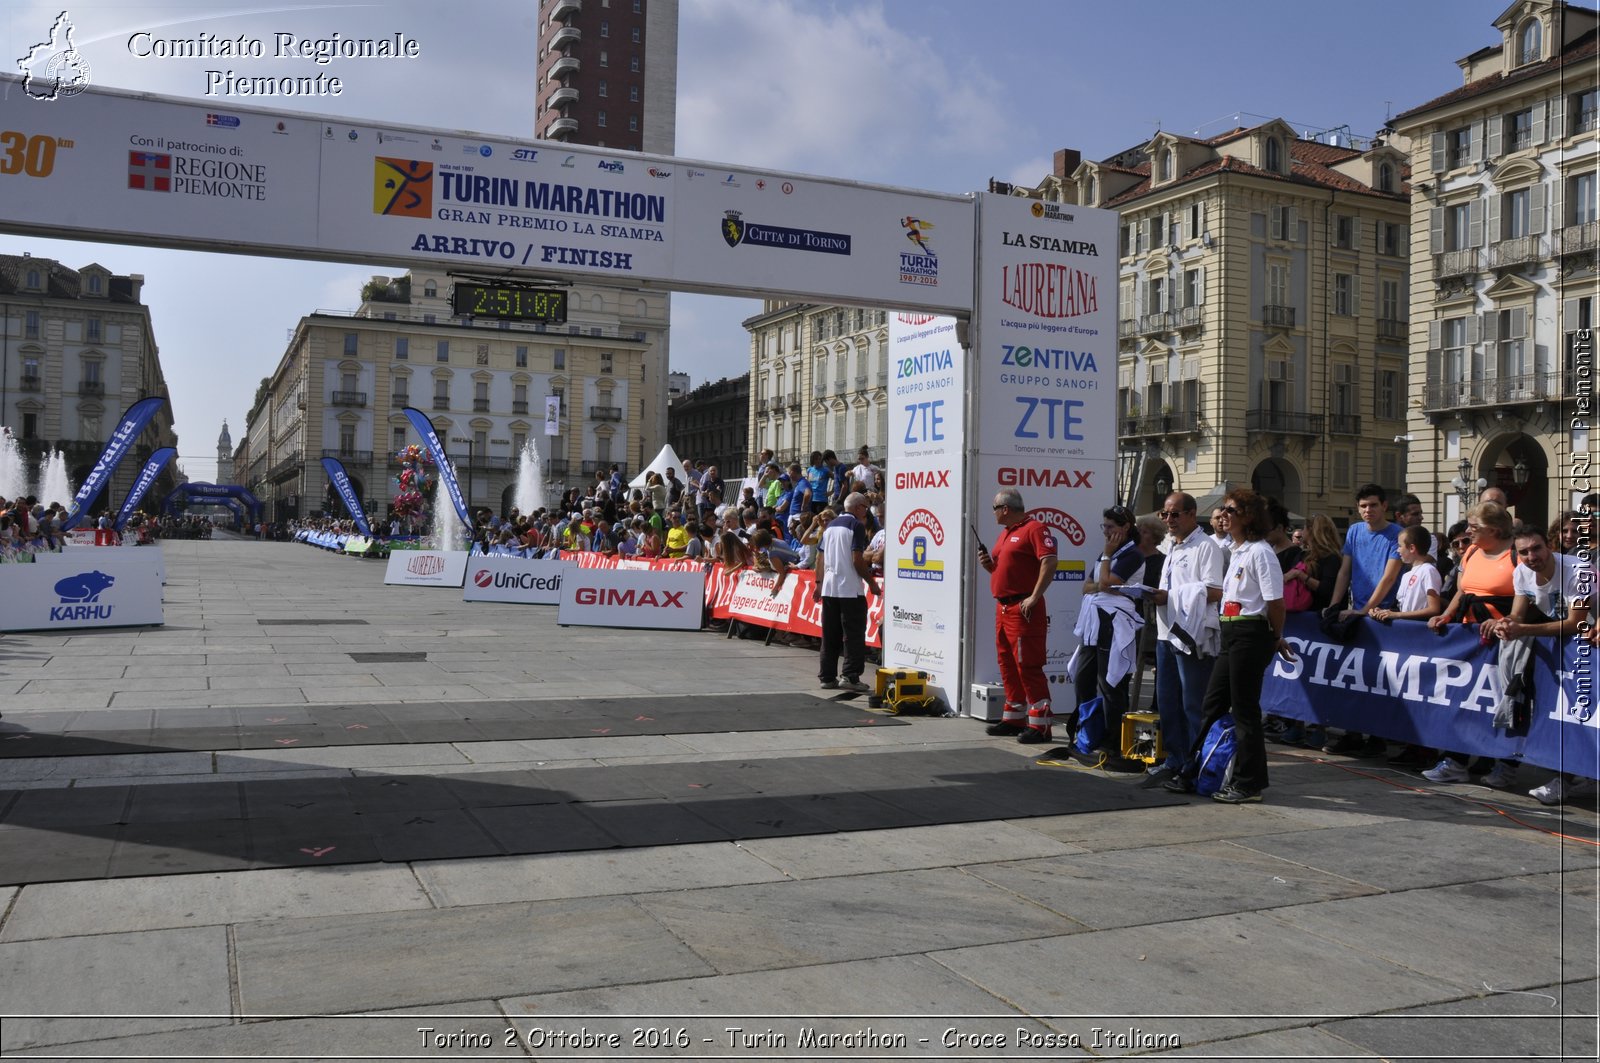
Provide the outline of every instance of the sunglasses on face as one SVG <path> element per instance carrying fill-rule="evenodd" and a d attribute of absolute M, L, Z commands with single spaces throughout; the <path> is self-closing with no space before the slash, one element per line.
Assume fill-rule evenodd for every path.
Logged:
<path fill-rule="evenodd" d="M 1159 512 L 1158 516 L 1163 519 L 1176 519 L 1183 515 L 1183 511 L 1176 511 L 1164 510 Z"/>
<path fill-rule="evenodd" d="M 997 512 L 1010 509 L 1008 505 L 1004 503 L 997 503 L 992 506 L 993 510 Z"/>
<path fill-rule="evenodd" d="M 1230 505 L 1222 507 L 1222 512 L 1228 515 L 1237 515 L 1241 512 L 1237 506 Z"/>

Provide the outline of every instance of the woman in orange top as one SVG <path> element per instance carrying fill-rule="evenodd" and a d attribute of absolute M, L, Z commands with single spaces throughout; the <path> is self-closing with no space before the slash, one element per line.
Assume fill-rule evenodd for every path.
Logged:
<path fill-rule="evenodd" d="M 1456 593 L 1442 614 L 1429 619 L 1429 627 L 1436 629 L 1459 618 L 1462 623 L 1480 623 L 1485 620 L 1501 618 L 1507 614 L 1514 594 L 1513 577 L 1516 561 L 1512 540 L 1513 522 L 1507 509 L 1498 503 L 1484 502 L 1468 510 L 1468 531 L 1473 542 L 1462 555 Z"/>

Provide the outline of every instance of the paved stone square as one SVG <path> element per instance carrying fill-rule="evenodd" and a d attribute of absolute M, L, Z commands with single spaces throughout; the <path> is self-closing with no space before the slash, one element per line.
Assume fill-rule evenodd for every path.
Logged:
<path fill-rule="evenodd" d="M 223 539 L 166 544 L 165 627 L 0 637 L 0 881 L 0 1053 L 64 1058 L 699 1058 L 1088 1058 L 1123 1055 L 1223 1058 L 1596 1058 L 1598 825 L 1593 805 L 1546 810 L 1522 794 L 1544 776 L 1526 768 L 1518 791 L 1432 784 L 1383 764 L 1271 747 L 1272 786 L 1262 806 L 1156 799 L 1125 777 L 1033 765 L 1027 751 L 964 719 L 877 719 L 818 696 L 812 652 L 721 635 L 559 628 L 554 609 L 465 603 L 452 591 L 383 586 L 383 566 L 295 545 Z"/>

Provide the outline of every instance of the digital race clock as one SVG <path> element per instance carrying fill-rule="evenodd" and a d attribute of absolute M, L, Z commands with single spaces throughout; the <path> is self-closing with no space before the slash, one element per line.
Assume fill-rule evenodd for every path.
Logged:
<path fill-rule="evenodd" d="M 453 287 L 452 312 L 457 316 L 480 317 L 504 320 L 529 321 L 550 324 L 561 324 L 567 322 L 567 304 L 568 294 L 566 290 L 527 287 L 507 284 L 490 284 L 458 282 Z"/>

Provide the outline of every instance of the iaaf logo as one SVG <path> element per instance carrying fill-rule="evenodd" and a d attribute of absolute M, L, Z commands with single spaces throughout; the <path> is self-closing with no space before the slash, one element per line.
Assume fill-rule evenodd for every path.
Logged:
<path fill-rule="evenodd" d="M 481 588 L 515 588 L 523 590 L 555 591 L 560 589 L 562 580 L 561 576 L 545 577 L 536 576 L 531 573 L 520 573 L 492 572 L 484 568 L 475 573 L 473 578 L 475 585 Z"/>
<path fill-rule="evenodd" d="M 932 537 L 935 545 L 942 546 L 945 538 L 941 523 L 936 516 L 927 509 L 919 508 L 907 515 L 898 532 L 898 541 L 904 544 L 916 529 L 925 528 Z"/>
<path fill-rule="evenodd" d="M 1081 546 L 1085 542 L 1086 536 L 1083 528 L 1072 516 L 1063 511 L 1048 507 L 1041 507 L 1029 511 L 1029 516 L 1051 528 L 1058 529 L 1072 546 Z"/>
<path fill-rule="evenodd" d="M 1073 489 L 1093 487 L 1091 470 L 1041 469 L 1002 467 L 998 474 L 998 485 L 1023 487 L 1036 486 Z"/>
<path fill-rule="evenodd" d="M 646 171 L 651 177 L 659 179 L 668 178 L 672 176 L 672 171 L 663 169 L 656 167 L 651 167 Z"/>
<path fill-rule="evenodd" d="M 575 602 L 579 605 L 610 605 L 627 607 L 686 608 L 682 600 L 685 592 L 658 592 L 647 590 L 582 587 L 575 592 Z"/>
<path fill-rule="evenodd" d="M 414 575 L 425 576 L 437 574 L 443 571 L 446 566 L 444 558 L 431 554 L 422 554 L 407 561 L 406 571 Z"/>

